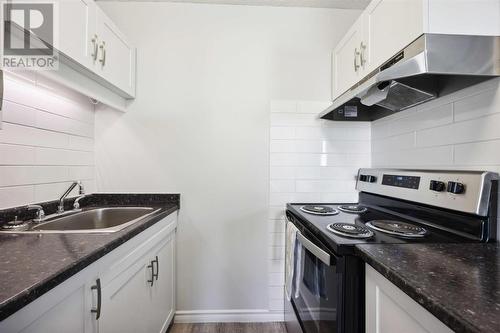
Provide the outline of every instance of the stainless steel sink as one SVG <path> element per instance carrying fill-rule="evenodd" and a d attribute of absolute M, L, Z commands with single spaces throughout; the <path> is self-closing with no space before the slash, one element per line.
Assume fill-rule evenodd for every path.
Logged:
<path fill-rule="evenodd" d="M 153 214 L 159 210 L 149 207 L 109 207 L 107 208 L 92 208 L 69 214 L 62 216 L 55 216 L 48 218 L 44 222 L 37 224 L 32 224 L 26 231 L 6 231 L 17 233 L 110 233 L 118 231 L 139 221 L 145 217 Z"/>

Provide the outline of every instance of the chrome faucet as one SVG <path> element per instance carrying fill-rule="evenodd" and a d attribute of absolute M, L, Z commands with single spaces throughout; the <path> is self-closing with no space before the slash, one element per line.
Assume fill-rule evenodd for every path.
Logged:
<path fill-rule="evenodd" d="M 76 198 L 73 204 L 74 211 L 75 210 L 80 210 L 80 205 L 79 201 L 87 196 L 86 194 L 82 194 Z"/>
<path fill-rule="evenodd" d="M 29 205 L 25 208 L 28 210 L 32 210 L 37 209 L 35 217 L 33 220 L 34 222 L 38 223 L 43 221 L 45 217 L 45 213 L 42 206 L 38 205 Z"/>
<path fill-rule="evenodd" d="M 84 188 L 82 183 L 79 181 L 74 181 L 70 186 L 62 195 L 59 200 L 59 203 L 57 213 L 59 213 L 59 214 L 64 212 L 64 200 L 76 186 L 79 186 L 79 194 L 81 195 L 85 194 Z"/>

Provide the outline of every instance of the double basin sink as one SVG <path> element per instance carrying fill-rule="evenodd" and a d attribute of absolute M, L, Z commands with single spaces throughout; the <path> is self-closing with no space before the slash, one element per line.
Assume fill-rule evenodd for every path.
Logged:
<path fill-rule="evenodd" d="M 100 208 L 86 208 L 82 210 L 72 211 L 58 215 L 51 216 L 39 223 L 32 222 L 26 223 L 21 229 L 13 228 L 10 230 L 1 229 L 0 233 L 95 233 L 111 233 L 119 231 L 155 213 L 160 210 L 159 208 L 145 207 L 102 207 Z"/>

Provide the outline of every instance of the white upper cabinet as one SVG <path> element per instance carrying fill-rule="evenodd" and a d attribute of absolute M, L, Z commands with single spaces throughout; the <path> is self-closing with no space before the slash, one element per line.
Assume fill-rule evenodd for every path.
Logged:
<path fill-rule="evenodd" d="M 97 26 L 96 33 L 98 37 L 97 68 L 97 73 L 110 82 L 131 96 L 135 96 L 135 49 L 128 40 L 125 35 L 121 33 L 117 27 L 101 9 L 97 6 Z"/>
<path fill-rule="evenodd" d="M 364 73 L 367 74 L 379 66 L 422 34 L 423 30 L 423 9 L 421 0 L 374 0 L 368 6 L 363 15 L 364 26 L 363 41 L 365 48 L 363 54 Z"/>
<path fill-rule="evenodd" d="M 92 41 L 96 23 L 94 14 L 96 6 L 92 0 L 64 0 L 59 2 L 59 51 L 85 67 L 90 68 L 92 65 L 92 54 L 95 50 L 92 46 Z"/>
<path fill-rule="evenodd" d="M 355 82 L 361 78 L 362 66 L 361 51 L 363 36 L 363 22 L 361 16 L 349 30 L 333 51 L 333 70 L 335 74 L 332 81 L 333 85 L 333 95 L 338 96 L 352 86 Z"/>
<path fill-rule="evenodd" d="M 438 33 L 443 34 L 476 35 L 500 36 L 500 0 L 424 0 L 424 11 L 429 14 L 424 19 L 424 32 Z"/>
<path fill-rule="evenodd" d="M 68 65 L 83 74 L 127 100 L 135 97 L 135 73 L 136 51 L 127 38 L 93 0 L 58 0 L 59 20 L 59 41 L 57 49 L 70 59 Z"/>
<path fill-rule="evenodd" d="M 496 36 L 500 35 L 500 0 L 492 0 L 372 0 L 367 7 L 333 51 L 332 63 L 332 98 L 335 99 L 345 92 L 407 46 L 424 33 L 484 35 Z"/>

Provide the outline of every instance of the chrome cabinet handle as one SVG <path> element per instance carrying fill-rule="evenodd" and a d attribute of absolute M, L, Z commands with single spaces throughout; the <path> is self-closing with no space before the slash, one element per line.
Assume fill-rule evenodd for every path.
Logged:
<path fill-rule="evenodd" d="M 367 62 L 365 56 L 366 45 L 362 42 L 360 44 L 360 62 L 361 66 L 364 66 L 366 63 Z"/>
<path fill-rule="evenodd" d="M 360 55 L 360 53 L 357 48 L 355 48 L 354 53 L 354 69 L 356 73 L 360 67 L 360 65 L 359 65 L 357 60 Z"/>
<path fill-rule="evenodd" d="M 101 49 L 101 53 L 102 55 L 100 60 L 99 58 L 99 62 L 100 62 L 102 66 L 105 66 L 106 62 L 106 53 L 105 42 L 103 41 L 99 47 Z"/>
<path fill-rule="evenodd" d="M 92 39 L 92 43 L 93 53 L 91 55 L 94 61 L 97 60 L 98 54 L 98 38 L 97 34 L 95 34 Z"/>
<path fill-rule="evenodd" d="M 150 283 L 151 288 L 154 284 L 155 273 L 154 272 L 154 261 L 150 261 L 150 265 L 147 266 L 147 268 L 151 269 L 151 279 L 147 280 L 148 283 Z"/>
<path fill-rule="evenodd" d="M 101 288 L 100 278 L 96 279 L 96 284 L 92 286 L 91 285 L 91 290 L 97 290 L 97 306 L 95 309 L 91 309 L 91 313 L 95 313 L 96 315 L 96 320 L 97 320 L 100 318 L 101 312 Z"/>
<path fill-rule="evenodd" d="M 155 280 L 158 280 L 159 272 L 159 264 L 158 255 L 157 257 L 156 255 L 155 260 L 152 261 L 152 266 L 155 262 L 156 264 L 156 273 L 154 272 L 154 268 L 153 271 L 153 276 L 151 276 L 155 278 Z"/>

